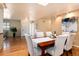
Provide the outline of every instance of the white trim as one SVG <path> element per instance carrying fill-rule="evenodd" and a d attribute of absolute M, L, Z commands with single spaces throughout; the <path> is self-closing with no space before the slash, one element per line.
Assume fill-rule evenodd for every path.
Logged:
<path fill-rule="evenodd" d="M 79 49 L 79 46 L 77 45 L 73 45 L 74 47 L 78 47 Z"/>

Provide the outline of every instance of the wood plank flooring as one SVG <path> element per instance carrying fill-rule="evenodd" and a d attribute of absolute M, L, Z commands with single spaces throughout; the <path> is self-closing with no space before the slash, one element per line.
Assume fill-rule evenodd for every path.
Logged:
<path fill-rule="evenodd" d="M 4 40 L 3 47 L 4 48 L 0 50 L 0 56 L 27 56 L 28 54 L 27 55 L 27 50 L 26 43 L 24 39 L 20 37 L 18 37 L 14 39 L 12 38 L 11 38 Z"/>
<path fill-rule="evenodd" d="M 25 38 L 18 37 L 14 39 L 13 38 L 9 38 L 5 40 L 4 39 L 3 47 L 0 51 L 0 56 L 28 56 L 28 52 L 26 43 Z M 75 47 L 73 47 L 72 51 L 72 55 L 69 51 L 68 56 L 79 56 L 79 48 Z M 64 52 L 63 56 L 66 56 L 66 52 Z M 48 56 L 48 55 L 47 54 L 47 56 Z"/>

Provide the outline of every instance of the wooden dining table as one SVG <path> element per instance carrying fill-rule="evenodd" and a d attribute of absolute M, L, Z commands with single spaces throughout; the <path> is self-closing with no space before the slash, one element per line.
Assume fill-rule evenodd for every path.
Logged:
<path fill-rule="evenodd" d="M 37 42 L 37 46 L 41 49 L 41 55 L 44 56 L 45 55 L 45 51 L 46 49 L 54 46 L 55 42 L 55 40 L 53 39 L 50 40 L 50 38 L 45 38 L 48 39 L 47 41 L 39 42 L 38 41 L 43 40 L 45 40 L 41 38 L 39 39 L 34 39 L 37 40 L 38 43 Z"/>
<path fill-rule="evenodd" d="M 53 40 L 49 41 L 40 43 L 38 43 L 38 48 L 39 46 L 42 52 L 41 53 L 42 57 L 43 56 L 45 55 L 45 51 L 46 49 L 54 46 L 55 42 L 55 40 Z"/>

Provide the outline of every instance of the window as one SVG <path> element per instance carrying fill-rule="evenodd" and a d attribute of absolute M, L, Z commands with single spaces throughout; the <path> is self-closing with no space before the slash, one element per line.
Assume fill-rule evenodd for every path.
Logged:
<path fill-rule="evenodd" d="M 2 23 L 4 24 L 3 29 L 6 30 L 10 30 L 10 23 L 6 22 Z"/>

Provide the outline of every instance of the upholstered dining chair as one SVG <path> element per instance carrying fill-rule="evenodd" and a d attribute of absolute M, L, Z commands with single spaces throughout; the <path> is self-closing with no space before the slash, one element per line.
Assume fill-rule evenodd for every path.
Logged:
<path fill-rule="evenodd" d="M 40 38 L 40 37 L 44 37 L 45 36 L 44 32 L 35 32 L 35 37 Z"/>
<path fill-rule="evenodd" d="M 66 35 L 70 33 L 71 32 L 62 32 L 62 35 L 66 34 Z"/>
<path fill-rule="evenodd" d="M 52 32 L 45 32 L 46 36 L 47 37 L 48 37 L 52 36 Z"/>
<path fill-rule="evenodd" d="M 67 36 L 60 35 L 56 37 L 58 38 L 55 39 L 55 46 L 53 47 L 48 48 L 46 51 L 48 54 L 55 56 L 59 56 L 63 54 L 64 45 L 66 40 Z"/>
<path fill-rule="evenodd" d="M 25 33 L 26 43 L 27 41 L 28 52 L 30 56 L 36 56 L 41 55 L 41 51 L 40 48 L 36 47 L 33 46 L 33 43 L 31 38 L 30 35 L 26 34 Z"/>
<path fill-rule="evenodd" d="M 67 39 L 64 49 L 66 51 L 66 55 L 68 55 L 68 52 L 71 52 L 72 55 L 72 48 L 74 39 L 76 34 L 74 33 L 70 33 L 66 36 L 68 36 Z"/>

